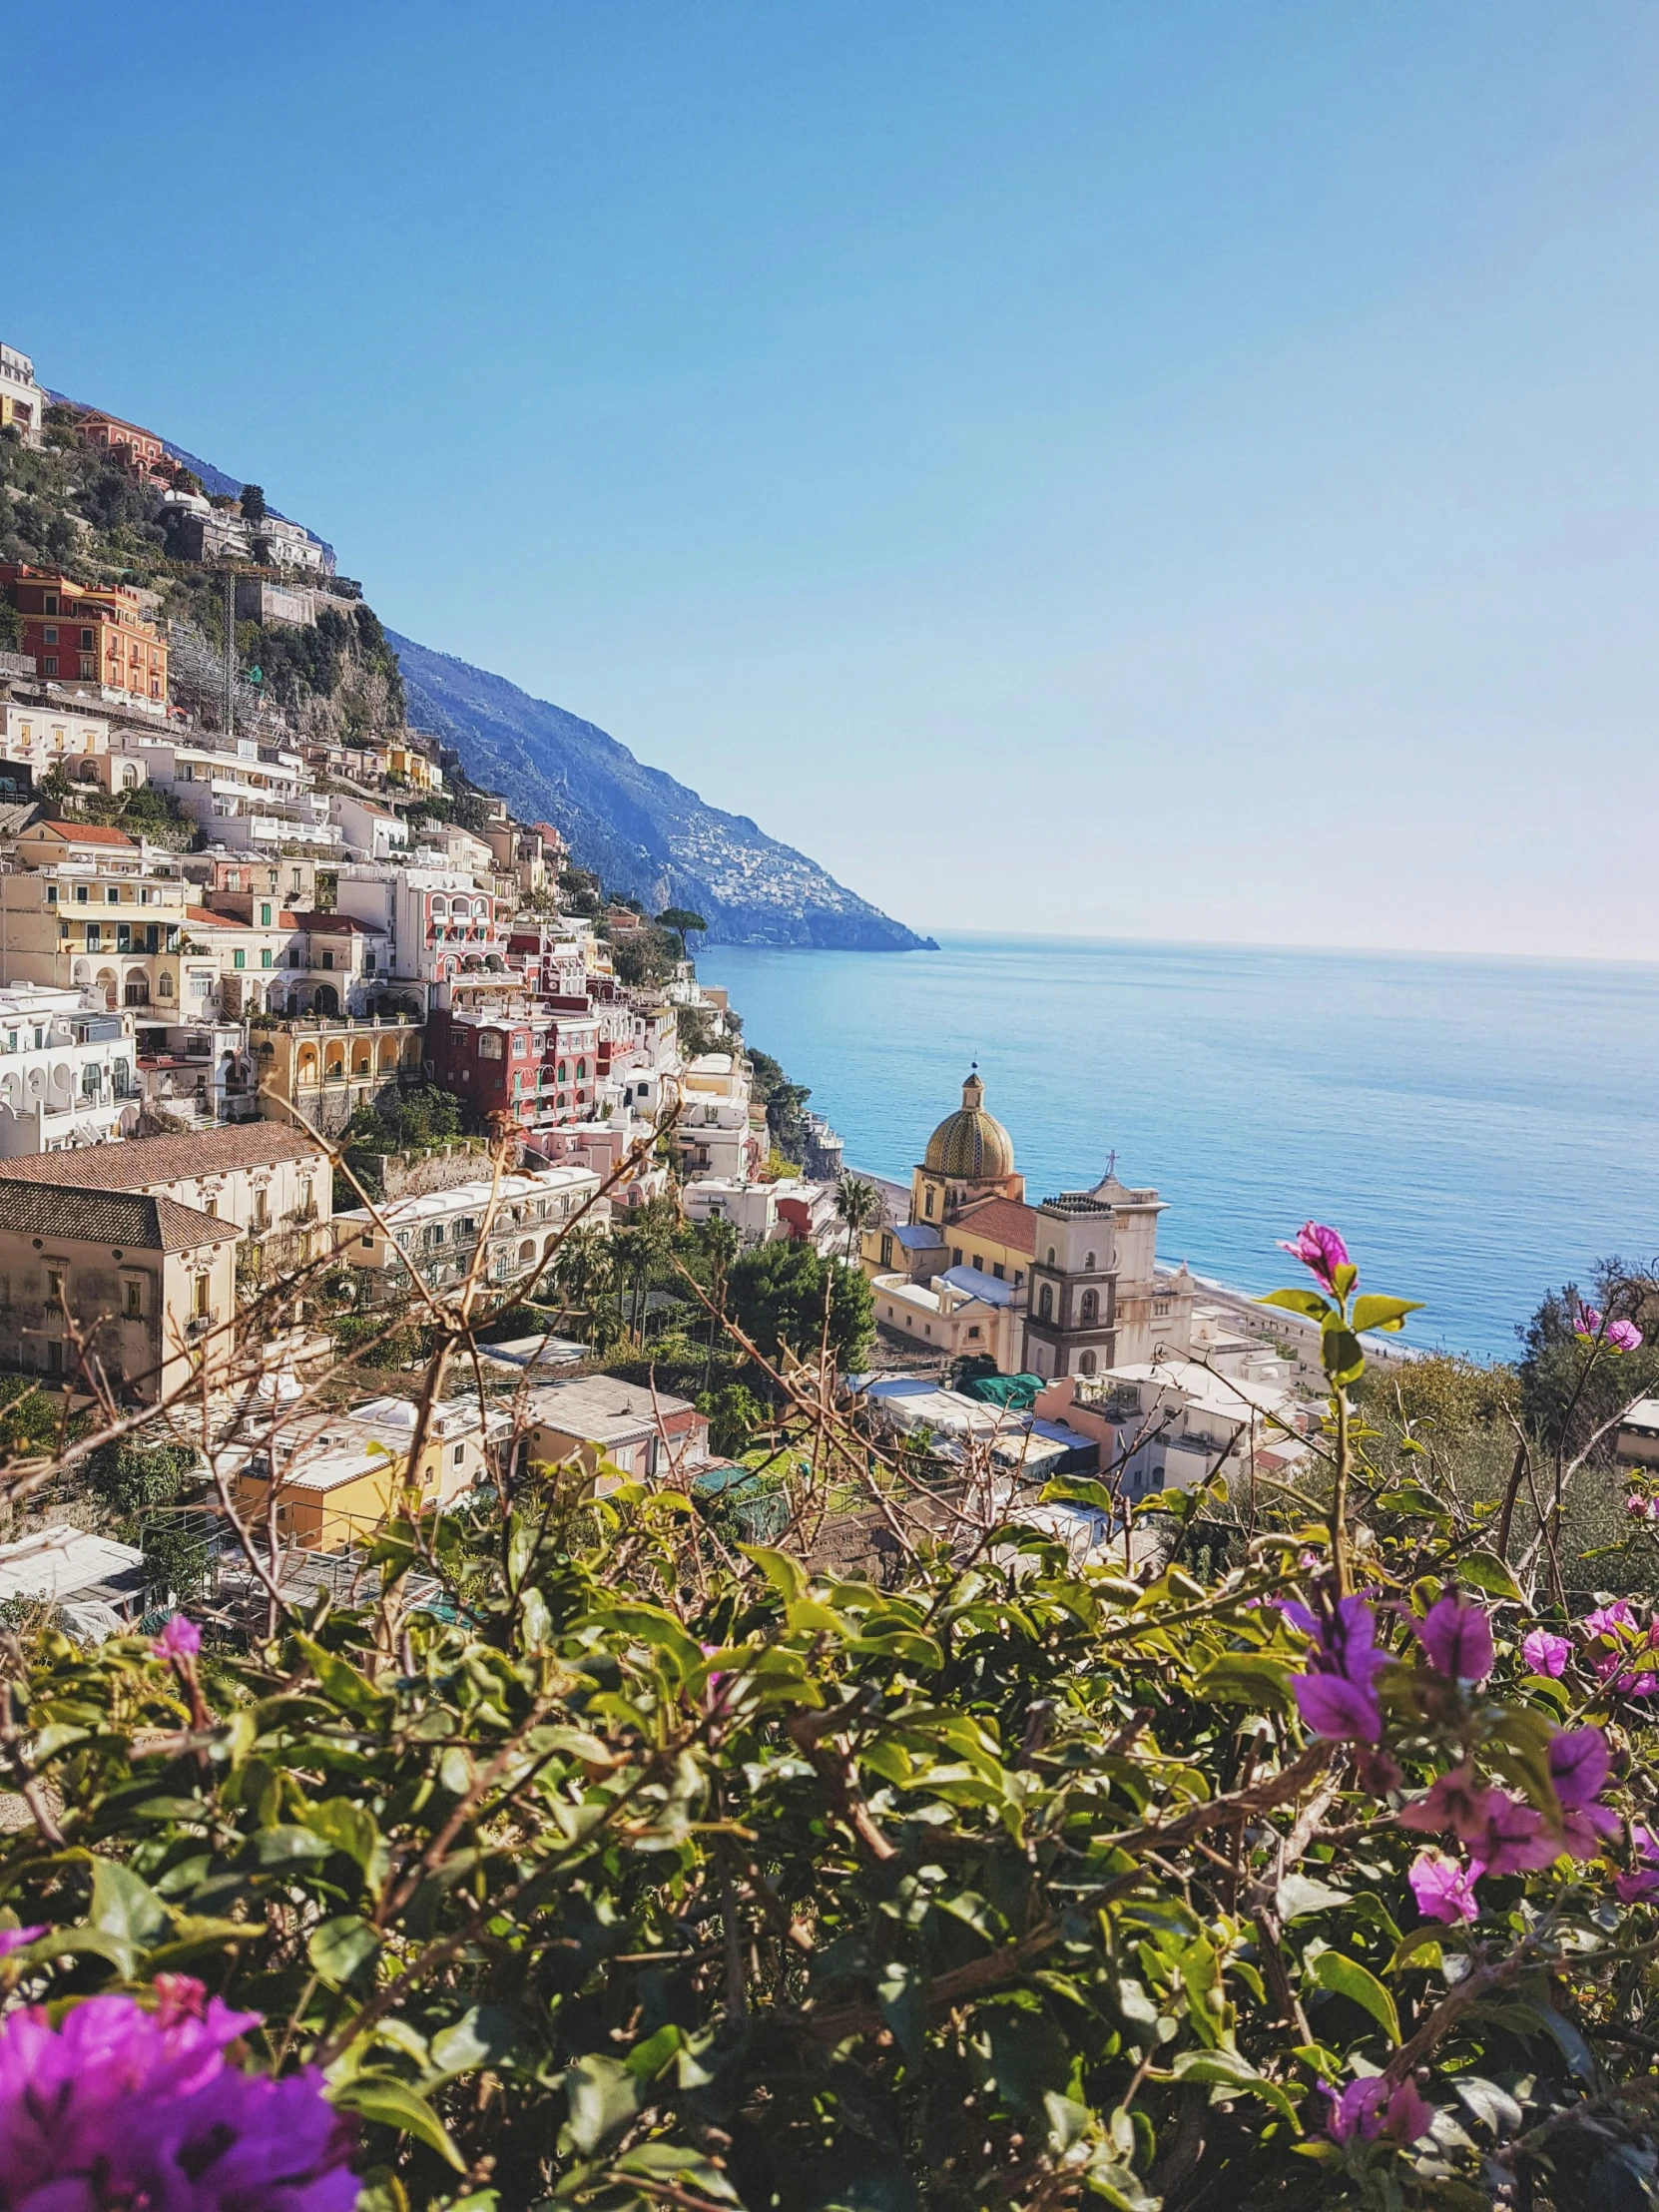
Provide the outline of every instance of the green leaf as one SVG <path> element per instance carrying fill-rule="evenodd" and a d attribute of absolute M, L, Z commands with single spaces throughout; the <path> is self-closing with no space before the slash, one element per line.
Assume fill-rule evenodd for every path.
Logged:
<path fill-rule="evenodd" d="M 589 2053 L 576 2060 L 567 2073 L 565 2083 L 569 2115 L 567 2125 L 574 2148 L 583 2156 L 592 2156 L 608 2136 L 617 2132 L 634 2117 L 646 2097 L 648 2085 L 623 2062 L 600 2053 Z"/>
<path fill-rule="evenodd" d="M 875 1985 L 883 2016 L 910 2067 L 919 2065 L 925 2053 L 928 2018 L 925 1978 L 903 1961 L 893 1961 L 885 1965 Z"/>
<path fill-rule="evenodd" d="M 513 2013 L 499 2006 L 473 2006 L 458 2020 L 432 2035 L 429 2048 L 433 2065 L 445 2075 L 473 2070 L 501 2059 L 510 2051 L 516 2039 L 516 2023 Z"/>
<path fill-rule="evenodd" d="M 1490 1595 L 1513 1602 L 1525 1603 L 1523 1594 L 1503 1564 L 1492 1555 L 1478 1550 L 1458 1556 L 1456 1563 L 1457 1580 L 1477 1588 Z"/>
<path fill-rule="evenodd" d="M 1241 2055 L 1234 2051 L 1216 2050 L 1189 2050 L 1176 2057 L 1172 2071 L 1177 2079 L 1198 2081 L 1224 2087 L 1234 2093 L 1249 2093 L 1268 2103 L 1301 2132 L 1297 2111 L 1285 2090 L 1278 2084 L 1257 2073 Z"/>
<path fill-rule="evenodd" d="M 1422 1303 L 1376 1295 L 1365 1295 L 1356 1300 L 1351 1310 L 1352 1325 L 1356 1332 L 1373 1331 L 1397 1332 L 1410 1312 L 1422 1310 Z"/>
<path fill-rule="evenodd" d="M 1368 1968 L 1334 1948 L 1320 1953 L 1313 1966 L 1313 1977 L 1318 1984 L 1357 2003 L 1379 2021 L 1394 2044 L 1399 2042 L 1399 2026 L 1396 2006 L 1390 1994 Z"/>
<path fill-rule="evenodd" d="M 395 1702 L 389 1694 L 378 1689 L 343 1659 L 329 1652 L 309 1638 L 302 1635 L 295 1638 L 295 1644 L 317 1681 L 325 1697 L 335 1705 L 378 1721 L 390 1714 Z"/>
<path fill-rule="evenodd" d="M 1342 1385 L 1358 1379 L 1365 1369 L 1365 1354 L 1357 1336 L 1352 1331 L 1332 1322 L 1327 1322 L 1322 1335 L 1322 1364 L 1328 1377 L 1335 1384 Z"/>
<path fill-rule="evenodd" d="M 1260 1709 L 1272 1708 L 1286 1713 L 1292 1705 L 1291 1669 L 1281 1661 L 1259 1654 L 1227 1654 L 1214 1660 L 1198 1677 L 1194 1687 L 1198 1695 L 1224 1702 L 1234 1702 Z"/>
<path fill-rule="evenodd" d="M 1313 1319 L 1322 1321 L 1334 1311 L 1329 1303 L 1317 1294 L 1301 1289 L 1281 1289 L 1254 1300 L 1257 1304 L 1284 1309 Z"/>
<path fill-rule="evenodd" d="M 355 1980 L 371 1963 L 379 1949 L 381 1939 L 377 1932 L 355 1916 L 343 1916 L 325 1921 L 311 1933 L 307 1945 L 307 1955 L 319 1976 L 329 1988 L 340 1989 Z"/>
<path fill-rule="evenodd" d="M 378 1830 L 372 1815 L 364 1808 L 345 1798 L 335 1797 L 308 1809 L 303 1816 L 303 1825 L 310 1831 L 356 1862 L 366 1873 L 370 1868 L 378 1838 Z"/>
<path fill-rule="evenodd" d="M 333 1847 L 327 1840 L 307 1827 L 282 1825 L 260 1831 L 254 1841 L 255 1857 L 260 1868 L 270 1870 L 305 1862 L 315 1863 L 327 1858 Z"/>
<path fill-rule="evenodd" d="M 437 2114 L 418 2091 L 393 2077 L 359 2075 L 334 2093 L 333 2101 L 343 2108 L 353 2110 L 372 2123 L 387 2126 L 410 2135 L 438 2153 L 454 2170 L 465 2171 L 465 2165 Z"/>
<path fill-rule="evenodd" d="M 94 1871 L 90 1917 L 91 1927 L 125 1956 L 125 1973 L 131 1978 L 139 1957 L 159 1939 L 169 1927 L 169 1911 L 164 1901 L 136 1874 L 119 1862 L 99 1860 Z"/>
<path fill-rule="evenodd" d="M 805 1598 L 809 1586 L 807 1574 L 801 1562 L 789 1554 L 766 1547 L 744 1543 L 737 1548 L 756 1563 L 788 1604 Z"/>
<path fill-rule="evenodd" d="M 718 2203 L 741 2205 L 741 2200 L 724 2175 L 704 2157 L 694 2151 L 663 2141 L 652 2141 L 628 2152 L 617 2161 L 614 2172 L 687 2185 L 701 2196 Z"/>
<path fill-rule="evenodd" d="M 1351 1902 L 1351 1894 L 1298 1872 L 1292 1872 L 1278 1888 L 1277 1909 L 1281 1922 L 1287 1924 L 1299 1918 L 1336 1909 Z"/>

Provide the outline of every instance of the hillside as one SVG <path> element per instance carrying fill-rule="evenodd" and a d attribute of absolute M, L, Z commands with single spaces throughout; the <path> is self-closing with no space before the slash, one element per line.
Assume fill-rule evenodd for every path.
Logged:
<path fill-rule="evenodd" d="M 609 885 L 655 906 L 687 905 L 706 916 L 711 941 L 868 950 L 932 949 L 932 940 L 920 937 L 838 883 L 810 858 L 764 833 L 752 820 L 721 812 L 661 771 L 644 765 L 606 732 L 492 675 L 388 631 L 386 639 L 399 659 L 411 726 L 436 734 L 457 753 L 469 779 L 506 797 L 520 819 L 551 821 L 566 836 L 578 863 L 596 870 Z"/>

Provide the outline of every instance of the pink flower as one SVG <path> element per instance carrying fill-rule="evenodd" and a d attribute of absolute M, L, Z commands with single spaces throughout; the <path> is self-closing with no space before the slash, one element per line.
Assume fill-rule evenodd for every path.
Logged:
<path fill-rule="evenodd" d="M 1399 2143 L 1413 2143 L 1431 2124 L 1432 2114 L 1410 2080 L 1391 2088 L 1382 2074 L 1354 2080 L 1338 2096 L 1328 2088 L 1324 2091 L 1333 2103 L 1326 2123 L 1330 2137 L 1339 2143 L 1347 2143 L 1357 2134 L 1362 2141 L 1372 2141 L 1384 2133 Z"/>
<path fill-rule="evenodd" d="M 1351 1266 L 1348 1250 L 1341 1235 L 1332 1228 L 1309 1221 L 1303 1227 L 1294 1241 L 1279 1240 L 1280 1247 L 1307 1266 L 1324 1288 L 1333 1295 L 1339 1295 L 1336 1279 L 1337 1271 Z M 1357 1276 L 1350 1279 L 1350 1288 Z"/>
<path fill-rule="evenodd" d="M 1642 1332 L 1630 1321 L 1620 1319 L 1607 1325 L 1604 1335 L 1604 1343 L 1621 1352 L 1632 1352 L 1640 1348 L 1643 1341 Z"/>
<path fill-rule="evenodd" d="M 1542 1629 L 1536 1629 L 1523 1638 L 1521 1648 L 1523 1658 L 1535 1674 L 1555 1678 L 1562 1676 L 1572 1649 L 1569 1639 Z"/>
<path fill-rule="evenodd" d="M 1473 1893 L 1473 1877 L 1456 1862 L 1435 1849 L 1427 1849 L 1420 1853 L 1407 1872 L 1420 1915 L 1447 1924 L 1472 1921 L 1477 1918 L 1479 1909 Z"/>
<path fill-rule="evenodd" d="M 0 1959 L 36 1940 L 48 1932 L 45 1924 L 8 1929 L 0 1929 Z"/>
<path fill-rule="evenodd" d="M 1442 1774 L 1425 1793 L 1402 1808 L 1397 1816 L 1399 1825 L 1413 1832 L 1442 1835 L 1449 1829 L 1465 1842 L 1485 1835 L 1495 1792 L 1477 1779 L 1466 1764 Z"/>
<path fill-rule="evenodd" d="M 1584 1617 L 1583 1628 L 1590 1637 L 1613 1634 L 1620 1629 L 1635 1629 L 1637 1625 L 1634 1613 L 1628 1601 L 1619 1598 L 1609 1606 L 1593 1611 Z"/>
<path fill-rule="evenodd" d="M 1605 1736 L 1598 1727 L 1588 1726 L 1558 1734 L 1551 1742 L 1548 1755 L 1551 1778 L 1562 1811 L 1561 1834 L 1564 1848 L 1576 1858 L 1587 1860 L 1597 1856 L 1602 1839 L 1618 1833 L 1618 1815 L 1596 1801 L 1607 1780 L 1611 1762 Z"/>
<path fill-rule="evenodd" d="M 1495 1653 L 1485 1608 L 1453 1592 L 1439 1599 L 1420 1622 L 1412 1624 L 1434 1669 L 1450 1679 L 1479 1683 L 1491 1672 Z"/>
<path fill-rule="evenodd" d="M 1614 1882 L 1615 1892 L 1621 1902 L 1629 1904 L 1645 1900 L 1659 1893 L 1659 1839 L 1644 1824 L 1632 1824 L 1631 1839 L 1638 1865 L 1634 1871 L 1616 1876 Z"/>
<path fill-rule="evenodd" d="M 1484 1823 L 1478 1835 L 1465 1839 L 1470 1843 L 1474 1874 L 1489 1873 L 1495 1876 L 1538 1870 L 1551 1864 L 1560 1851 L 1556 1841 L 1547 1834 L 1540 1816 L 1533 1808 L 1495 1788 L 1488 1793 Z"/>
<path fill-rule="evenodd" d="M 1588 1341 L 1597 1337 L 1600 1332 L 1603 1318 L 1600 1311 L 1587 1305 L 1581 1305 L 1574 1334 L 1582 1341 Z"/>
<path fill-rule="evenodd" d="M 320 2073 L 307 2066 L 279 2080 L 245 2072 L 225 2054 L 260 2015 L 230 2011 L 218 1998 L 149 2011 L 130 1994 L 95 1996 L 69 2009 L 57 2026 L 44 2006 L 15 2010 L 0 2021 L 0 2201 L 20 2212 L 90 2212 L 93 2206 L 145 2207 L 145 2212 L 352 2212 L 359 2186 L 346 2164 L 352 2145 L 352 2122 L 328 2106 Z"/>
<path fill-rule="evenodd" d="M 201 1628 L 183 1614 L 175 1614 L 151 1644 L 152 1655 L 167 1660 L 194 1659 L 200 1652 L 202 1640 Z"/>
<path fill-rule="evenodd" d="M 1294 1679 L 1292 1685 L 1304 1722 L 1314 1734 L 1334 1740 L 1356 1740 L 1366 1743 L 1379 1743 L 1382 1732 L 1381 1704 L 1373 1691 L 1335 1674 L 1308 1673 Z"/>

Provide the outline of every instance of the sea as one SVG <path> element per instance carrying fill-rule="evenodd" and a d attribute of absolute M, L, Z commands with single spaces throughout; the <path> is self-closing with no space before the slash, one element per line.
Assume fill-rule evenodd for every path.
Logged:
<path fill-rule="evenodd" d="M 1095 1185 L 1114 1157 L 1121 1178 L 1161 1193 L 1160 1258 L 1252 1295 L 1302 1276 L 1275 1244 L 1310 1218 L 1338 1226 L 1361 1267 L 1363 1288 L 1422 1300 L 1405 1341 L 1489 1360 L 1515 1357 L 1518 1330 L 1550 1287 L 1587 1282 L 1602 1256 L 1645 1262 L 1659 1252 L 1659 965 L 1429 956 L 1064 938 L 950 935 L 936 952 L 898 954 L 703 946 L 696 962 L 703 981 L 727 987 L 750 1042 L 774 1055 L 844 1138 L 847 1165 L 906 1182 L 933 1126 L 960 1103 L 960 1084 L 977 1063 L 989 1109 L 1009 1128 L 1029 1199 Z"/>

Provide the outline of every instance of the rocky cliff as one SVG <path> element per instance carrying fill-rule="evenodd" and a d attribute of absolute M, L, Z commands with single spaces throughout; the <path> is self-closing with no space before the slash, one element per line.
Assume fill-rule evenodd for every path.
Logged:
<path fill-rule="evenodd" d="M 711 941 L 869 950 L 931 949 L 933 944 L 842 886 L 811 859 L 763 832 L 752 820 L 721 812 L 660 770 L 647 767 L 604 731 L 488 673 L 387 631 L 401 669 L 410 724 L 453 748 L 470 780 L 505 796 L 521 820 L 549 820 L 565 834 L 577 862 L 598 872 L 609 888 L 639 897 L 654 909 L 686 905 L 705 915 Z"/>

